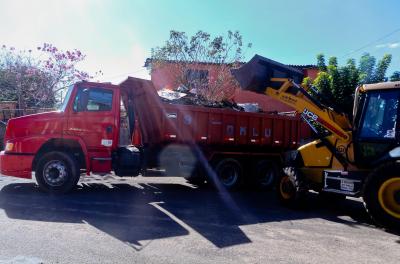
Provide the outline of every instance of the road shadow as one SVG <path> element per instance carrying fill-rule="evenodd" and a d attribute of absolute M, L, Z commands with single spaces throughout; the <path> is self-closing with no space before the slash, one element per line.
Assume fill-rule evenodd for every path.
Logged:
<path fill-rule="evenodd" d="M 135 248 L 139 250 L 146 245 L 142 241 L 150 241 L 156 239 L 188 235 L 191 230 L 195 231 L 219 248 L 252 242 L 239 226 L 261 223 L 313 218 L 320 218 L 348 225 L 356 228 L 362 225 L 370 225 L 371 223 L 360 201 L 348 200 L 325 203 L 315 195 L 311 195 L 306 207 L 301 210 L 291 210 L 280 206 L 273 192 L 261 192 L 248 190 L 234 193 L 218 192 L 210 188 L 195 188 L 189 185 L 175 183 L 140 183 L 130 184 L 122 182 L 92 183 L 84 183 L 75 191 L 66 195 L 49 195 L 41 192 L 34 183 L 12 183 L 3 187 L 0 192 L 0 208 L 4 210 L 9 218 L 27 220 L 51 222 L 80 223 L 86 223 L 122 241 L 130 244 Z"/>

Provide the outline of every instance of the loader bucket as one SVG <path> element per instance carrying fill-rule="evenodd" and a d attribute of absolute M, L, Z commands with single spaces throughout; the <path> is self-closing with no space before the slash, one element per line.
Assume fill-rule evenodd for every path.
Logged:
<path fill-rule="evenodd" d="M 282 83 L 272 82 L 270 78 L 288 78 L 292 79 L 297 83 L 301 83 L 303 78 L 303 72 L 297 69 L 258 55 L 255 55 L 251 60 L 239 68 L 231 71 L 235 78 L 239 83 L 242 89 L 251 91 L 259 93 L 264 93 L 267 87 L 279 88 Z"/>

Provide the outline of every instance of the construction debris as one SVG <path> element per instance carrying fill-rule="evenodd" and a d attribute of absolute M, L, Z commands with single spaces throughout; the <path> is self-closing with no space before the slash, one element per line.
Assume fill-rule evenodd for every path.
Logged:
<path fill-rule="evenodd" d="M 231 109 L 237 111 L 257 113 L 264 113 L 281 115 L 290 116 L 296 116 L 296 111 L 291 112 L 265 111 L 260 107 L 258 103 L 237 103 L 231 100 L 215 101 L 211 101 L 206 99 L 199 94 L 197 94 L 195 89 L 189 90 L 184 86 L 180 86 L 174 90 L 169 89 L 165 88 L 157 92 L 163 102 L 171 104 L 191 105 L 207 107 L 216 108 L 225 108 Z"/>
<path fill-rule="evenodd" d="M 237 105 L 243 108 L 245 112 L 251 112 L 255 113 L 259 112 L 263 112 L 261 108 L 259 107 L 258 103 L 240 103 Z"/>
<path fill-rule="evenodd" d="M 165 89 L 160 90 L 157 92 L 160 97 L 167 100 L 174 100 L 179 99 L 187 95 L 186 93 L 182 93 L 178 91 L 175 91 L 164 88 Z"/>
<path fill-rule="evenodd" d="M 180 87 L 175 90 L 163 89 L 158 92 L 159 97 L 160 95 L 161 100 L 167 103 L 176 104 L 188 105 L 192 105 L 216 108 L 228 108 L 232 109 L 236 111 L 245 111 L 245 109 L 234 102 L 226 100 L 218 102 L 216 101 L 210 101 L 206 99 L 200 95 L 195 93 L 192 91 L 180 92 L 186 90 Z"/>

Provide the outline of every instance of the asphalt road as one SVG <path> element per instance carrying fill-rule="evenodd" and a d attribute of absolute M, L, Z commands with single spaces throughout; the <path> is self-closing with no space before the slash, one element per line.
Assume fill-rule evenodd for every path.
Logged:
<path fill-rule="evenodd" d="M 33 182 L 0 176 L 0 263 L 278 263 L 400 263 L 400 237 L 372 226 L 359 200 L 352 200 L 324 203 L 315 195 L 310 196 L 307 207 L 299 212 L 280 207 L 272 193 L 258 192 L 249 190 L 235 193 L 218 192 L 210 188 L 195 188 L 179 178 L 152 177 L 120 178 L 111 176 L 85 179 L 77 191 L 64 196 L 51 196 L 39 191 Z"/>

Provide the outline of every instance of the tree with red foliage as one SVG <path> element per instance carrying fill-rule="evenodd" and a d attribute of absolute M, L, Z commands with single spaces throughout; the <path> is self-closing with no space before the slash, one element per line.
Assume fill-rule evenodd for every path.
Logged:
<path fill-rule="evenodd" d="M 6 47 L 4 44 L 0 49 L 0 100 L 17 101 L 19 108 L 32 107 L 53 107 L 61 99 L 62 94 L 66 87 L 77 81 L 86 80 L 93 78 L 87 73 L 77 69 L 77 64 L 85 59 L 85 55 L 76 49 L 64 51 L 58 49 L 52 44 L 45 43 L 41 46 L 36 48 L 36 50 L 18 50 L 13 47 Z"/>

